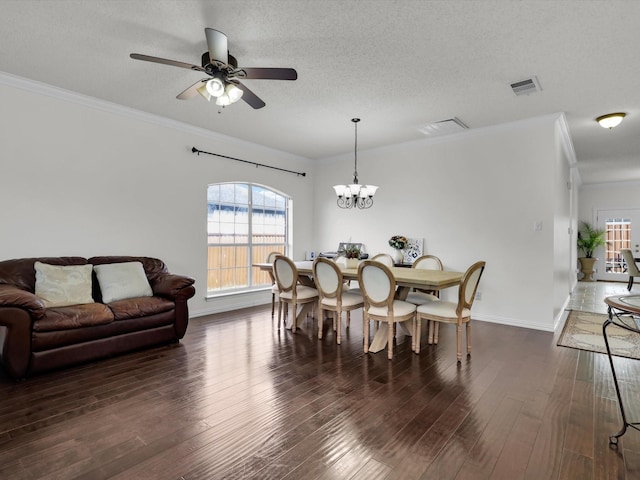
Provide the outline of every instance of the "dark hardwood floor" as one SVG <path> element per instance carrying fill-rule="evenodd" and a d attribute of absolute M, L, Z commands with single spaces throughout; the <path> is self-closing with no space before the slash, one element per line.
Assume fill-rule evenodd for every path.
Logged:
<path fill-rule="evenodd" d="M 456 365 L 454 327 L 442 325 L 440 346 L 422 345 L 420 356 L 411 353 L 409 341 L 399 343 L 393 361 L 387 361 L 386 352 L 365 355 L 362 351 L 361 314 L 353 314 L 352 326 L 338 347 L 330 329 L 319 342 L 314 320 L 308 319 L 297 333 L 276 330 L 268 306 L 241 311 L 193 319 L 183 342 L 34 377 L 17 384 L 0 373 L 0 479 L 25 479 L 343 479 L 636 479 L 640 479 L 640 432 L 629 430 L 616 450 L 608 445 L 608 436 L 619 429 L 619 415 L 607 356 L 557 346 L 554 334 L 474 321 L 472 357 Z M 640 361 L 616 359 L 632 411 L 638 411 Z"/>

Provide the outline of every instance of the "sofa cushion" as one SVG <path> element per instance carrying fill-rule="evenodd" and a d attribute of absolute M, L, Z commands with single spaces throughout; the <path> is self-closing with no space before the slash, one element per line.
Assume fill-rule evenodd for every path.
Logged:
<path fill-rule="evenodd" d="M 88 260 L 82 257 L 32 257 L 28 258 L 16 259 L 0 261 L 0 284 L 14 285 L 24 290 L 35 293 L 35 276 L 34 263 L 37 261 L 52 265 L 86 265 Z"/>
<path fill-rule="evenodd" d="M 139 297 L 135 298 L 111 302 L 108 306 L 113 313 L 115 320 L 123 320 L 140 317 L 144 317 L 170 311 L 175 308 L 174 302 L 165 298 L 159 297 Z"/>
<path fill-rule="evenodd" d="M 173 327 L 175 316 L 173 311 L 150 316 L 130 319 L 125 321 L 111 322 L 107 324 L 65 330 L 33 332 L 31 343 L 33 352 L 41 352 L 67 346 L 71 348 L 68 353 L 59 352 L 64 356 L 74 355 L 70 350 L 78 347 L 85 342 L 102 341 L 112 341 L 121 346 L 125 346 L 127 341 L 120 336 L 138 332 L 146 337 L 145 331 L 150 331 L 150 338 L 155 334 L 151 331 L 161 328 Z"/>
<path fill-rule="evenodd" d="M 139 297 L 153 296 L 153 293 L 141 262 L 126 262 L 122 263 L 116 263 L 99 265 L 95 265 L 94 267 L 102 295 L 102 299 L 104 303 L 109 303 L 120 300 Z"/>
<path fill-rule="evenodd" d="M 72 305 L 93 303 L 92 293 L 92 265 L 51 265 L 37 261 L 34 262 L 35 276 L 35 295 L 42 299 L 45 307 L 60 307 Z"/>
<path fill-rule="evenodd" d="M 50 308 L 46 309 L 46 314 L 43 318 L 34 322 L 33 330 L 37 332 L 64 330 L 90 326 L 101 325 L 107 324 L 113 322 L 114 316 L 112 312 L 106 305 L 98 303 Z"/>

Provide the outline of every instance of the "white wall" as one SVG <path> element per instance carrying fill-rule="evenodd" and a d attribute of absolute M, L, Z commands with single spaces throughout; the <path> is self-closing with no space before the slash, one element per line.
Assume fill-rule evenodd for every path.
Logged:
<path fill-rule="evenodd" d="M 380 185 L 373 209 L 362 211 L 338 210 L 331 185 L 352 180 L 353 154 L 322 160 L 318 166 L 309 160 L 20 79 L 0 74 L 0 101 L 4 109 L 0 121 L 0 259 L 39 256 L 147 255 L 164 259 L 171 271 L 196 277 L 197 295 L 189 303 L 194 316 L 269 302 L 270 293 L 238 294 L 206 301 L 206 185 L 226 181 L 248 181 L 264 184 L 294 197 L 294 259 L 302 259 L 306 250 L 332 250 L 343 240 L 363 241 L 370 253 L 391 251 L 386 240 L 395 233 L 425 239 L 425 251 L 440 256 L 448 269 L 463 270 L 479 258 L 488 262 L 480 288 L 483 298 L 473 306 L 476 319 L 552 331 L 567 294 L 572 272 L 566 265 L 566 230 L 572 221 L 566 186 L 569 175 L 558 114 L 456 135 L 359 152 L 360 181 Z M 200 149 L 307 173 L 305 178 L 206 155 L 195 156 L 190 150 L 195 145 Z M 533 230 L 536 222 L 542 222 L 542 231 Z M 449 290 L 444 296 L 450 299 L 455 292 Z"/>
<path fill-rule="evenodd" d="M 144 255 L 163 259 L 172 272 L 188 275 L 196 279 L 197 294 L 190 302 L 191 314 L 196 315 L 270 301 L 270 294 L 238 295 L 206 301 L 206 188 L 209 183 L 232 181 L 249 181 L 263 184 L 292 196 L 295 204 L 294 217 L 295 258 L 303 259 L 304 251 L 297 246 L 311 244 L 313 224 L 313 164 L 306 159 L 214 134 L 31 82 L 0 76 L 0 206 L 0 259 L 40 256 Z M 193 155 L 191 147 L 306 173 L 305 178 L 207 155 Z"/>
<path fill-rule="evenodd" d="M 474 317 L 484 320 L 552 331 L 568 298 L 569 261 L 560 257 L 569 252 L 569 192 L 566 183 L 570 177 L 569 165 L 558 144 L 557 126 L 560 116 L 554 115 L 450 136 L 359 152 L 358 159 L 360 182 L 380 185 L 373 207 L 367 210 L 342 210 L 336 207 L 331 185 L 349 181 L 353 165 L 353 155 L 324 159 L 324 167 L 316 172 L 316 224 L 328 226 L 318 232 L 312 248 L 319 250 L 334 249 L 340 240 L 363 241 L 369 254 L 391 251 L 386 241 L 395 234 L 424 239 L 425 252 L 440 256 L 446 269 L 462 271 L 479 259 L 485 260 L 487 265 L 480 287 L 483 299 L 474 304 Z M 534 230 L 535 222 L 542 222 L 542 231 Z M 456 291 L 445 291 L 445 298 L 452 298 Z M 358 134 L 362 137 L 367 133 L 363 127 Z M 554 293 L 559 284 L 562 293 Z"/>
<path fill-rule="evenodd" d="M 594 223 L 596 210 L 615 209 L 636 209 L 640 208 L 640 182 L 619 182 L 615 183 L 580 185 L 579 210 L 579 220 Z"/>

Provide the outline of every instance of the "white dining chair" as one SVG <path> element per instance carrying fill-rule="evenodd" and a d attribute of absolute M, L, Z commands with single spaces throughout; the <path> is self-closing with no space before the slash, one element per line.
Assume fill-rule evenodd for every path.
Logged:
<path fill-rule="evenodd" d="M 317 289 L 307 286 L 298 283 L 298 272 L 295 263 L 290 259 L 283 255 L 277 255 L 274 260 L 274 265 L 273 269 L 279 292 L 278 317 L 278 329 L 280 329 L 283 313 L 283 304 L 284 306 L 284 321 L 286 321 L 290 304 L 292 307 L 292 332 L 295 332 L 297 327 L 297 306 L 318 301 L 319 296 Z"/>
<path fill-rule="evenodd" d="M 388 334 L 387 347 L 389 360 L 393 358 L 393 350 L 394 328 L 396 323 L 411 321 L 411 328 L 407 329 L 411 331 L 415 329 L 415 319 L 416 305 L 400 300 L 395 299 L 395 278 L 389 267 L 379 262 L 372 260 L 366 260 L 360 264 L 358 272 L 358 281 L 363 294 L 364 303 L 363 316 L 364 354 L 369 352 L 369 341 L 370 321 L 387 323 Z"/>
<path fill-rule="evenodd" d="M 394 267 L 395 263 L 393 258 L 390 254 L 381 253 L 376 255 L 371 258 L 371 261 L 375 261 L 383 264 L 390 268 Z"/>
<path fill-rule="evenodd" d="M 323 328 L 324 312 L 331 312 L 333 323 L 333 328 L 336 333 L 336 340 L 337 344 L 341 344 L 341 335 L 342 331 L 341 327 L 342 311 L 346 312 L 346 323 L 347 329 L 350 325 L 350 311 L 363 307 L 363 300 L 362 295 L 346 290 L 342 273 L 339 266 L 333 261 L 326 258 L 319 257 L 314 261 L 313 268 L 313 274 L 319 296 L 318 337 L 321 340 L 323 336 Z"/>
<path fill-rule="evenodd" d="M 627 288 L 628 291 L 631 291 L 634 281 L 634 277 L 640 276 L 640 271 L 635 261 L 634 256 L 632 250 L 628 249 L 621 249 L 620 251 L 627 266 L 627 273 L 629 274 L 629 278 Z"/>
<path fill-rule="evenodd" d="M 408 294 L 405 300 L 408 302 L 418 305 L 439 299 L 439 291 L 437 290 L 413 289 L 415 290 Z M 411 268 L 430 270 L 443 270 L 443 265 L 441 261 L 437 256 L 431 255 L 423 255 L 415 260 Z"/>
<path fill-rule="evenodd" d="M 462 353 L 462 325 L 466 323 L 466 334 L 467 356 L 471 351 L 471 308 L 473 304 L 479 282 L 485 267 L 485 262 L 481 261 L 473 264 L 463 275 L 460 281 L 457 303 L 439 300 L 440 299 L 417 306 L 416 322 L 413 339 L 413 349 L 415 353 L 420 353 L 421 320 L 426 320 L 433 323 L 433 333 L 430 327 L 428 344 L 439 344 L 439 323 L 451 323 L 456 324 L 457 352 L 457 360 L 461 363 Z"/>

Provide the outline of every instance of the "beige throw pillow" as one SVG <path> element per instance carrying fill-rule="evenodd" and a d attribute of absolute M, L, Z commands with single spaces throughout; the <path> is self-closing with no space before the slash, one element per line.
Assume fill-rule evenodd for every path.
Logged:
<path fill-rule="evenodd" d="M 92 296 L 92 265 L 72 265 L 66 266 L 52 265 L 36 261 L 34 264 L 36 275 L 35 290 L 35 294 L 41 298 L 46 307 L 59 307 L 71 305 L 94 303 Z"/>
<path fill-rule="evenodd" d="M 95 271 L 101 291 L 103 302 L 108 303 L 119 300 L 140 297 L 152 296 L 153 293 L 141 262 L 126 262 L 124 263 L 117 263 L 97 265 L 93 267 Z"/>

